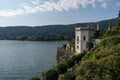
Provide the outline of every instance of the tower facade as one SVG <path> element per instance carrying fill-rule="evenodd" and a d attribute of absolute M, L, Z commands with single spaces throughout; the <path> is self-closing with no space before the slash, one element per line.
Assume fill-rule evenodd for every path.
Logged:
<path fill-rule="evenodd" d="M 94 43 L 94 38 L 93 29 L 89 27 L 78 27 L 80 28 L 75 28 L 75 47 L 76 55 L 78 53 L 85 52 L 91 49 L 92 47 L 93 49 Z"/>

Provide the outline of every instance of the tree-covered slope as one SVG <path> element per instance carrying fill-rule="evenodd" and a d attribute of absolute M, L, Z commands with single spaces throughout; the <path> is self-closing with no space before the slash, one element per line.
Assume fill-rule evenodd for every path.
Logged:
<path fill-rule="evenodd" d="M 80 65 L 78 65 L 74 71 L 74 72 L 76 76 L 76 80 L 120 80 L 120 25 L 117 25 L 117 26 L 109 31 L 106 31 L 106 32 L 103 37 L 101 42 L 99 43 L 101 44 L 96 45 L 91 51 L 87 52 L 87 54 L 83 57 L 81 62 Z"/>
<path fill-rule="evenodd" d="M 120 80 L 120 23 L 119 25 L 120 21 L 120 13 L 119 11 L 118 20 L 115 27 L 110 30 L 106 30 L 103 35 L 100 43 L 98 44 L 91 50 L 86 53 L 79 62 L 79 64 L 77 64 L 72 67 L 72 71 L 71 71 L 74 76 L 75 74 L 75 76 L 74 80 L 113 80 Z M 73 75 L 65 75 L 65 77 L 67 76 L 69 80 L 72 80 L 71 77 Z M 69 73 L 68 71 L 66 74 Z"/>
<path fill-rule="evenodd" d="M 97 22 L 92 22 L 90 23 L 80 23 L 65 25 L 55 25 L 39 26 L 33 26 L 35 27 L 27 26 L 12 26 L 4 27 L 0 27 L 0 39 L 21 40 L 70 40 L 75 37 L 74 36 L 75 27 L 84 27 L 88 25 L 88 24 L 94 28 L 95 30 L 96 28 Z M 107 28 L 109 24 L 110 23 L 111 23 L 111 27 L 115 26 L 117 21 L 117 18 L 108 20 L 101 21 L 99 22 L 100 28 L 100 30 L 103 30 Z"/>

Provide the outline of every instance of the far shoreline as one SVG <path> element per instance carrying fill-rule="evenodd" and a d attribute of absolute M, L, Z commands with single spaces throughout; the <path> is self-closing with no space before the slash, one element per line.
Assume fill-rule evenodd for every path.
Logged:
<path fill-rule="evenodd" d="M 0 41 L 31 41 L 40 42 L 38 41 L 43 42 L 60 42 L 58 41 L 63 42 L 61 41 L 66 42 L 70 42 L 67 40 L 21 40 L 9 39 L 0 39 Z"/>

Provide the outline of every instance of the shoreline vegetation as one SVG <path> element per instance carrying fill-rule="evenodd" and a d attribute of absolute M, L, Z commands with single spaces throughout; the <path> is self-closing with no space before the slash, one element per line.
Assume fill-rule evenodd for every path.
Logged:
<path fill-rule="evenodd" d="M 73 54 L 68 58 L 64 60 L 66 61 L 62 60 L 62 62 L 60 59 L 59 63 L 47 71 L 44 71 L 42 74 L 43 78 L 42 80 L 120 80 L 120 66 L 119 68 L 120 62 L 120 12 L 119 12 L 117 21 L 115 26 L 109 30 L 106 30 L 104 31 L 102 36 L 101 37 L 101 42 L 95 46 L 94 47 L 94 48 L 89 51 L 82 53 L 77 54 Z M 30 80 L 40 80 L 39 78 L 34 78 Z M 64 46 L 65 45 L 61 46 L 64 47 Z"/>

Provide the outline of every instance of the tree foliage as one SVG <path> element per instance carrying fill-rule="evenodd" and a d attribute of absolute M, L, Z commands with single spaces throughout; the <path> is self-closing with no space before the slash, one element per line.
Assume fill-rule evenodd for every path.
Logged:
<path fill-rule="evenodd" d="M 107 36 L 101 40 L 103 41 L 93 49 L 92 52 L 86 54 L 86 55 L 89 54 L 89 58 L 88 58 L 83 61 L 82 62 L 79 67 L 78 66 L 75 72 L 77 76 L 76 79 L 77 80 L 120 80 L 120 66 L 119 68 L 120 62 L 120 35 L 117 35 L 120 33 L 115 33 L 115 34 L 111 36 Z M 117 28 L 113 30 L 110 31 L 114 31 L 118 29 Z M 106 35 L 110 35 L 112 34 L 108 34 Z"/>
<path fill-rule="evenodd" d="M 34 77 L 34 78 L 29 79 L 31 80 L 40 80 L 40 78 Z"/>
<path fill-rule="evenodd" d="M 80 26 L 85 27 L 89 24 L 95 28 L 96 28 L 96 24 L 98 23 L 94 22 L 92 23 L 79 23 L 75 24 L 63 25 L 55 25 L 39 26 L 33 26 L 35 27 L 27 26 L 15 26 L 3 27 L 5 28 L 1 27 L 0 28 L 0 39 L 5 40 L 5 39 L 10 40 L 34 40 L 32 41 L 40 40 L 38 41 L 43 40 L 49 41 L 56 40 L 70 40 L 75 37 L 74 32 L 75 26 Z M 100 30 L 105 30 L 103 29 L 107 28 L 108 25 L 108 20 L 106 20 L 99 22 L 100 26 Z M 109 21 L 111 21 L 111 25 L 112 27 L 115 26 L 116 22 L 117 22 L 117 18 L 113 19 L 110 19 Z"/>
<path fill-rule="evenodd" d="M 64 74 L 64 80 L 75 80 L 75 76 L 73 72 L 71 71 L 72 72 L 68 72 Z"/>
<path fill-rule="evenodd" d="M 99 38 L 101 35 L 100 31 L 95 31 L 94 34 L 94 38 Z"/>
<path fill-rule="evenodd" d="M 119 9 L 118 20 L 118 26 L 120 26 L 120 11 Z"/>
<path fill-rule="evenodd" d="M 65 74 L 63 73 L 67 72 L 67 65 L 65 63 L 61 63 L 57 65 L 57 69 L 59 74 Z"/>
<path fill-rule="evenodd" d="M 71 58 L 67 60 L 67 64 L 68 68 L 69 68 L 73 67 L 75 63 L 74 59 Z"/>
<path fill-rule="evenodd" d="M 56 70 L 52 69 L 51 69 L 47 71 L 46 74 L 46 79 L 44 80 L 58 80 L 58 72 Z"/>
<path fill-rule="evenodd" d="M 92 50 L 93 51 L 88 52 L 84 57 L 86 57 L 81 63 L 75 70 L 74 72 L 76 76 L 76 80 L 120 80 L 120 66 L 119 68 L 120 62 L 120 27 L 119 25 L 115 25 L 117 26 L 111 29 L 112 30 L 106 31 L 106 32 L 103 36 L 101 41 L 100 44 L 96 45 Z M 89 57 L 87 57 L 85 56 L 89 55 Z M 120 18 L 120 14 L 119 12 L 119 16 Z M 118 21 L 119 23 L 119 20 Z"/>

